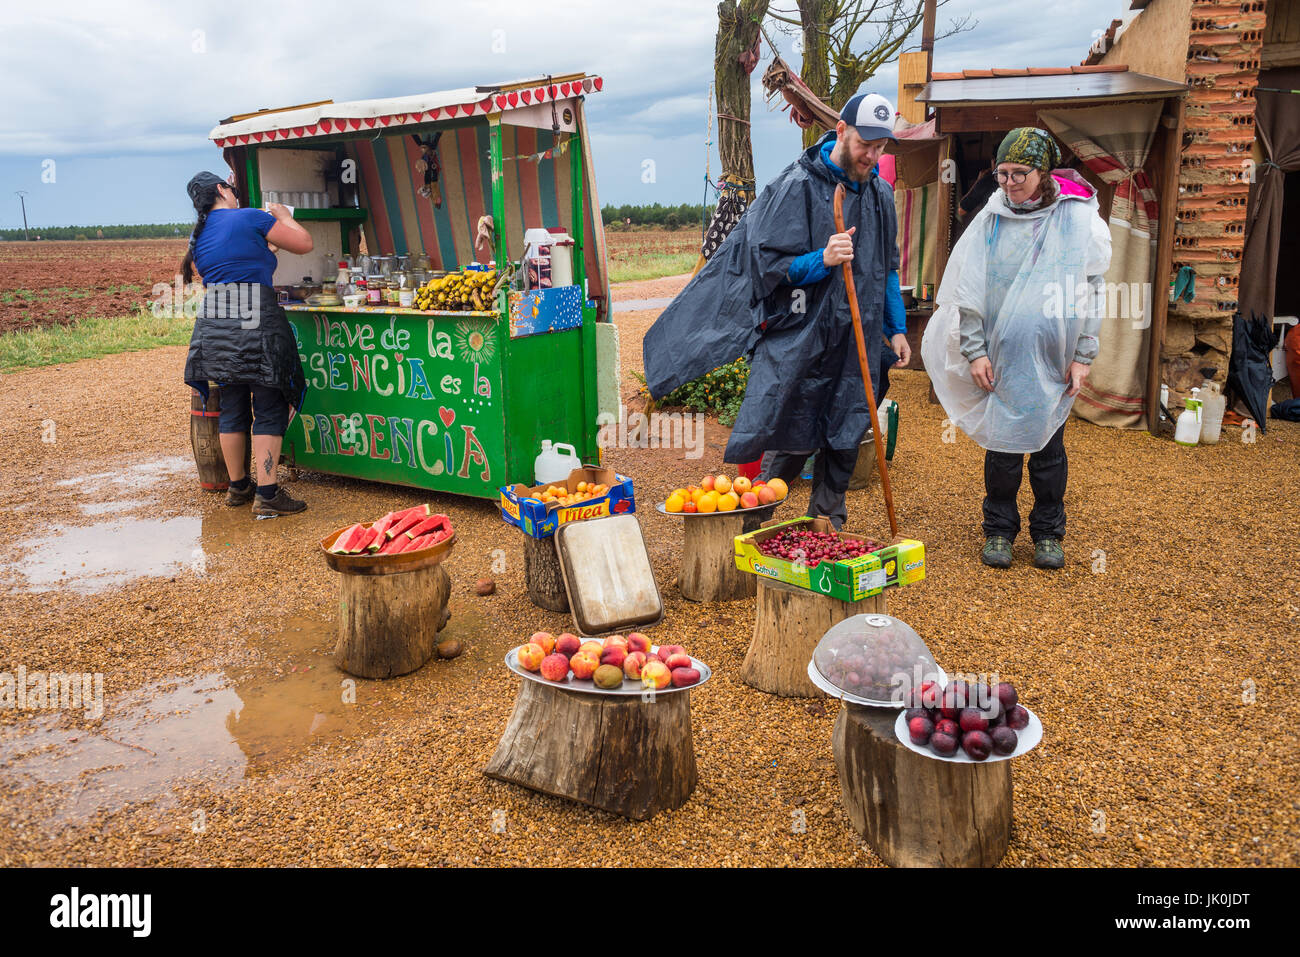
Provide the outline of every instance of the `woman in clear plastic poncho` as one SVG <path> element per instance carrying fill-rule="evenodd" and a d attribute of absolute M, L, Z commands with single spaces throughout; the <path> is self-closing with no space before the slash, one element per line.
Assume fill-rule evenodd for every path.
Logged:
<path fill-rule="evenodd" d="M 1099 214 L 1095 190 L 1072 170 L 1058 168 L 1061 152 L 1048 132 L 1028 127 L 1012 130 L 1000 144 L 993 167 L 999 188 L 971 221 L 952 251 L 922 343 L 923 360 L 937 395 L 952 421 L 985 450 L 984 546 L 980 559 L 992 567 L 1009 567 L 1021 520 L 1016 502 L 1026 454 L 1035 503 L 1029 519 L 1036 566 L 1063 568 L 1064 498 L 1068 470 L 1063 435 L 1065 419 L 1096 355 L 1105 297 L 1103 280 L 1110 261 L 1110 232 Z"/>

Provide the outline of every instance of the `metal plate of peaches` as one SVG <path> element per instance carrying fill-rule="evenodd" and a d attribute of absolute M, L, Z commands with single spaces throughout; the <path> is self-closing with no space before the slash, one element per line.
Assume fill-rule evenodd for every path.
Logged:
<path fill-rule="evenodd" d="M 700 672 L 700 680 L 694 684 L 683 687 L 668 686 L 662 689 L 643 689 L 640 681 L 624 677 L 621 688 L 609 689 L 598 688 L 591 679 L 578 679 L 570 669 L 564 681 L 555 682 L 544 678 L 540 673 L 530 672 L 520 666 L 517 659 L 518 647 L 513 647 L 505 655 L 505 662 L 508 668 L 525 679 L 534 681 L 549 687 L 591 694 L 621 697 L 635 697 L 652 694 L 656 696 L 697 689 L 709 680 L 712 672 L 708 665 L 691 655 L 692 666 Z M 660 646 L 652 646 L 652 651 L 657 651 Z"/>

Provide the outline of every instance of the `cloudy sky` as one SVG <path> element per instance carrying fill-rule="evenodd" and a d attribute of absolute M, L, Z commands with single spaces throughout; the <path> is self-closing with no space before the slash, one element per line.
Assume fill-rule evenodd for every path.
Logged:
<path fill-rule="evenodd" d="M 0 229 L 22 225 L 17 190 L 24 190 L 31 225 L 189 221 L 193 217 L 183 186 L 197 169 L 225 170 L 219 152 L 206 138 L 218 120 L 231 114 L 329 98 L 337 101 L 412 94 L 579 70 L 605 77 L 604 90 L 587 98 L 601 203 L 700 203 L 704 189 L 707 95 L 711 77 L 717 5 L 709 0 L 661 0 L 655 3 L 614 3 L 607 0 L 495 0 L 288 4 L 261 2 L 44 2 L 11 8 L 0 36 L 0 85 L 6 100 L 0 119 Z M 941 35 L 951 19 L 971 15 L 974 28 L 936 44 L 935 69 L 1071 65 L 1081 62 L 1094 35 L 1115 17 L 1129 16 L 1129 0 L 949 0 L 938 12 Z M 787 164 L 799 149 L 799 132 L 781 111 L 767 109 L 757 82 L 771 56 L 767 48 L 754 76 L 753 128 L 757 176 L 761 184 Z M 894 100 L 898 90 L 893 64 L 866 85 Z M 768 29 L 785 59 L 798 66 L 793 38 Z M 655 183 L 642 183 L 643 160 L 655 160 Z M 504 50 L 494 53 L 493 30 L 503 32 Z M 709 167 L 715 179 L 720 167 L 714 150 Z M 794 0 L 775 0 L 776 6 L 794 8 Z"/>

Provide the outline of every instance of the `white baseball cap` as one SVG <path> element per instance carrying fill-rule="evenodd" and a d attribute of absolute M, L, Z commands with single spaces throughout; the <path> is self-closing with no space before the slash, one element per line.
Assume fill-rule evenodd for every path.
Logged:
<path fill-rule="evenodd" d="M 873 93 L 858 93 L 845 104 L 840 114 L 840 119 L 856 129 L 857 133 L 865 140 L 887 139 L 896 140 L 893 130 L 895 119 L 895 110 L 893 104 L 883 96 Z"/>

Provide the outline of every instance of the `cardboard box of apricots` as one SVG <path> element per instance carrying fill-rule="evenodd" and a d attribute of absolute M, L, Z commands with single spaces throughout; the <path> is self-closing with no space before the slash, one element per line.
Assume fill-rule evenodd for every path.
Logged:
<path fill-rule="evenodd" d="M 845 601 L 858 601 L 880 593 L 887 587 L 896 587 L 914 583 L 925 578 L 924 544 L 916 540 L 906 540 L 854 558 L 832 562 L 824 560 L 811 567 L 764 554 L 758 548 L 759 543 L 787 529 L 805 529 L 816 532 L 835 531 L 828 519 L 806 517 L 768 525 L 735 538 L 735 564 L 742 570 Z M 866 536 L 840 532 L 840 538 L 865 540 Z"/>
<path fill-rule="evenodd" d="M 588 466 L 572 470 L 564 483 L 549 483 L 566 489 L 570 494 L 577 493 L 579 483 L 607 486 L 608 490 L 601 495 L 568 506 L 557 501 L 544 502 L 542 496 L 551 485 L 546 484 L 530 487 L 518 484 L 501 488 L 500 508 L 503 520 L 519 528 L 533 538 L 542 539 L 553 536 L 559 524 L 571 521 L 636 511 L 632 480 L 611 470 Z"/>

